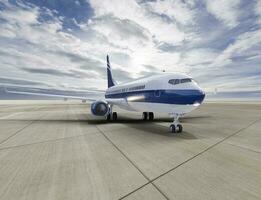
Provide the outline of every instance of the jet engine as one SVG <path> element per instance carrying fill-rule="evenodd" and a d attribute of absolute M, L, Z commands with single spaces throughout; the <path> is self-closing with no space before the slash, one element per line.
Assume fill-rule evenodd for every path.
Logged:
<path fill-rule="evenodd" d="M 91 104 L 91 111 L 93 115 L 100 116 L 106 116 L 109 112 L 109 108 L 110 110 L 108 103 L 107 103 L 103 101 L 97 101 Z"/>

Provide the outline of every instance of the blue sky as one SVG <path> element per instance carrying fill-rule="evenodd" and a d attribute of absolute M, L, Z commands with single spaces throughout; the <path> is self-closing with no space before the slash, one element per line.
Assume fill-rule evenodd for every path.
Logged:
<path fill-rule="evenodd" d="M 29 87 L 34 86 L 45 88 L 66 89 L 106 89 L 105 59 L 107 52 L 110 56 L 115 78 L 119 82 L 125 81 L 165 70 L 169 72 L 176 71 L 187 73 L 196 79 L 205 90 L 209 92 L 216 90 L 224 92 L 235 91 L 261 91 L 261 1 L 253 0 L 170 0 L 166 1 L 124 0 L 12 0 L 0 0 L 0 83 Z"/>

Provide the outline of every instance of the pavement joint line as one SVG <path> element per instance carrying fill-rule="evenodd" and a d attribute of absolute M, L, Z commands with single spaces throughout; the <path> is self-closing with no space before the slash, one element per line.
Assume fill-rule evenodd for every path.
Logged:
<path fill-rule="evenodd" d="M 204 150 L 195 155 L 183 162 L 173 168 L 158 176 L 151 180 L 151 182 L 153 182 L 158 179 L 172 171 L 176 169 L 184 164 L 185 164 L 190 161 L 206 152 L 211 149 L 220 144 L 226 140 L 236 135 L 242 131 L 248 128 L 257 122 L 261 120 L 261 119 L 258 119 L 254 121 L 247 125 L 247 126 L 240 129 L 233 133 L 222 139 L 216 143 L 210 146 Z"/>
<path fill-rule="evenodd" d="M 146 186 L 150 184 L 151 184 L 158 190 L 159 190 L 154 182 L 155 181 L 168 173 L 174 170 L 182 165 L 199 156 L 211 149 L 225 141 L 230 138 L 238 134 L 242 131 L 248 128 L 254 124 L 261 120 L 261 119 L 258 119 L 256 120 L 245 127 L 242 128 L 225 137 L 219 141 L 200 152 L 196 155 L 191 158 L 190 158 L 179 165 L 158 176 L 154 178 L 148 182 L 142 185 L 126 195 L 120 198 L 121 199 L 122 199 L 132 194 Z M 116 148 L 121 152 L 119 153 L 123 153 L 110 139 L 104 132 L 99 129 L 97 125 L 96 126 L 96 127 L 103 136 Z M 39 121 L 44 115 L 44 114 L 37 120 L 33 121 L 29 120 L 32 122 L 22 129 L 24 129 L 29 126 L 33 123 Z M 127 158 L 125 154 L 123 154 L 124 157 L 133 163 L 133 161 L 129 160 L 128 157 Z M 56 139 L 58 140 L 69 139 L 71 138 L 59 138 L 61 139 Z M 84 134 L 85 135 L 71 136 L 74 137 L 78 137 L 86 135 Z M 45 142 L 49 142 L 47 141 L 42 141 Z M 21 129 L 19 132 L 22 131 Z M 226 144 L 228 143 L 226 142 L 225 142 Z M 125 128 L 120 128 L 123 129 Z M 29 145 L 31 144 L 26 144 Z M 230 144 L 229 142 L 228 144 Z"/>
<path fill-rule="evenodd" d="M 31 143 L 18 145 L 5 147 L 1 148 L 0 146 L 0 151 L 3 150 L 17 148 L 28 146 L 40 144 L 52 142 L 55 142 L 63 140 L 68 140 L 73 139 L 75 138 L 84 136 L 88 134 L 98 134 L 99 132 L 98 130 L 97 132 L 89 133 L 87 133 L 79 135 L 66 137 L 54 139 L 42 141 Z"/>
<path fill-rule="evenodd" d="M 138 191 L 148 185 L 152 183 L 148 182 L 142 185 L 130 192 L 123 196 L 118 199 L 119 200 L 125 199 L 127 197 Z"/>
<path fill-rule="evenodd" d="M 48 140 L 37 142 L 25 144 L 18 145 L 0 148 L 0 151 L 3 150 L 16 148 L 28 146 L 33 145 L 45 143 L 51 142 L 55 142 L 57 141 L 73 139 L 77 137 L 81 137 L 87 135 L 87 134 L 100 133 L 100 132 L 98 129 L 97 132 L 81 134 L 79 135 L 66 137 L 54 139 Z M 41 119 L 42 118 L 47 114 L 43 114 L 38 120 L 29 120 L 32 122 L 28 124 L 28 126 L 35 122 L 39 122 Z M 25 128 L 24 126 L 22 130 L 19 130 L 19 132 L 28 127 L 26 126 Z M 96 125 L 91 126 L 93 127 Z M 74 120 L 77 121 L 77 120 L 78 119 Z M 0 145 L 2 144 L 1 142 Z M 49 121 L 51 121 L 50 119 Z M 4 140 L 3 142 L 5 142 Z"/>
<path fill-rule="evenodd" d="M 18 130 L 8 137 L 2 141 L 1 140 L 0 145 L 7 141 L 11 138 L 15 136 L 25 129 L 27 128 L 34 123 L 38 122 L 45 114 L 43 114 L 36 120 L 30 120 L 31 122 L 27 124 L 23 127 Z M 40 109 L 39 107 L 38 111 Z"/>
<path fill-rule="evenodd" d="M 235 132 L 224 138 L 218 142 L 210 146 L 204 150 L 195 155 L 188 159 L 176 166 L 167 171 L 156 177 L 150 180 L 145 184 L 142 185 L 131 192 L 127 194 L 119 199 L 120 200 L 130 195 L 139 190 L 147 185 L 151 183 L 158 191 L 162 191 L 157 187 L 154 186 L 157 186 L 153 182 L 169 173 L 186 163 L 201 155 L 211 149 L 228 139 L 236 135 L 242 131 L 248 128 L 253 125 L 257 122 L 261 120 L 261 119 L 257 119 L 249 124 L 247 126 L 240 129 Z M 164 194 L 163 192 L 162 194 Z M 164 197 L 166 197 L 165 195 Z"/>
<path fill-rule="evenodd" d="M 244 150 L 256 153 L 260 153 L 259 154 L 261 153 L 260 151 L 258 151 L 245 147 L 235 144 L 234 144 L 227 142 L 226 144 L 236 147 L 240 148 Z"/>
<path fill-rule="evenodd" d="M 142 188 L 146 185 L 150 184 L 150 180 L 149 179 L 138 167 L 126 154 L 122 152 L 122 150 L 107 137 L 103 131 L 101 131 L 97 125 L 95 125 L 96 129 L 113 145 L 129 162 L 146 178 L 148 182 L 140 188 L 139 188 L 134 191 L 133 190 L 131 194 L 137 191 Z M 165 199 L 169 200 L 169 199 L 157 186 L 153 183 L 151 183 L 161 195 L 165 197 Z M 124 199 L 126 197 L 130 195 L 130 193 L 128 193 L 128 194 L 120 198 L 119 200 Z M 124 129 L 122 128 L 121 128 L 119 129 Z"/>
<path fill-rule="evenodd" d="M 32 107 L 34 108 L 30 108 L 28 111 L 16 112 L 12 112 L 6 115 L 0 117 L 1 122 L 2 121 L 7 121 L 11 119 L 9 117 L 15 116 L 20 114 L 25 113 L 29 111 L 29 112 L 32 111 L 39 110 L 43 107 L 36 108 Z M 11 107 L 10 105 L 8 108 Z M 31 119 L 30 121 L 32 121 Z"/>
<path fill-rule="evenodd" d="M 13 112 L 15 113 L 8 114 L 1 117 L 0 116 L 0 120 L 2 120 L 5 121 L 3 120 L 8 121 L 10 116 L 11 117 L 18 115 L 22 113 L 25 113 L 23 112 Z"/>
<path fill-rule="evenodd" d="M 133 193 L 137 191 L 147 185 L 151 183 L 150 179 L 143 173 L 141 169 L 139 169 L 139 168 L 125 153 L 113 142 L 102 130 L 101 131 L 97 125 L 96 127 L 103 136 L 118 150 L 125 158 L 126 159 L 137 169 L 140 173 L 148 182 L 142 185 L 141 187 L 137 188 L 131 192 L 119 198 L 119 200 L 123 199 Z M 155 188 L 157 190 L 162 194 L 165 199 L 169 200 L 169 198 L 157 187 L 153 184 L 152 184 Z"/>
<path fill-rule="evenodd" d="M 163 196 L 168 200 L 169 200 L 169 199 L 165 193 L 162 193 L 164 192 L 160 190 L 160 189 L 155 183 L 151 182 L 151 183 Z"/>

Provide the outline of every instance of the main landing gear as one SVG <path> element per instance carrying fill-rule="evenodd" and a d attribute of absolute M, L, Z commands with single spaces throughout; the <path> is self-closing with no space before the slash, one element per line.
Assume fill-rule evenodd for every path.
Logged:
<path fill-rule="evenodd" d="M 115 121 L 117 120 L 117 112 L 114 112 L 107 114 L 106 119 L 108 121 L 112 121 L 110 120 Z"/>
<path fill-rule="evenodd" d="M 152 112 L 143 112 L 142 118 L 144 121 L 148 120 L 152 121 L 154 118 L 154 113 Z"/>
<path fill-rule="evenodd" d="M 110 106 L 110 110 L 108 114 L 106 116 L 106 120 L 108 121 L 112 121 L 110 120 L 115 121 L 117 120 L 117 112 L 112 112 L 112 106 Z"/>
<path fill-rule="evenodd" d="M 179 118 L 180 116 L 179 115 L 175 115 L 174 117 L 174 121 L 173 122 L 170 126 L 169 129 L 170 127 L 170 132 L 173 133 L 181 133 L 183 129 L 182 125 L 179 123 Z"/>

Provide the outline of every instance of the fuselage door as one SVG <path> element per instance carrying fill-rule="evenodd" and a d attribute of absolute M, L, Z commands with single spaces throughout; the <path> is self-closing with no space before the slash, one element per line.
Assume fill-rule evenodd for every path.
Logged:
<path fill-rule="evenodd" d="M 160 97 L 161 95 L 161 91 L 159 90 L 155 90 L 154 95 L 156 97 Z"/>

